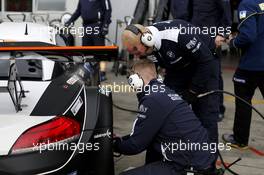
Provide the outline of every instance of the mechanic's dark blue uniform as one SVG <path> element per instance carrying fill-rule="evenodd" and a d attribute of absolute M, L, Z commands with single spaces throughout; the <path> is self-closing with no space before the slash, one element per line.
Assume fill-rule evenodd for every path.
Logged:
<path fill-rule="evenodd" d="M 166 86 L 155 79 L 153 79 L 149 84 L 147 89 L 143 92 L 138 94 L 139 105 L 138 106 L 138 111 L 141 112 L 137 116 L 130 136 L 125 136 L 123 140 L 115 143 L 115 151 L 127 155 L 132 155 L 137 154 L 151 147 L 157 152 L 163 155 L 164 161 L 155 162 L 139 168 L 129 171 L 123 174 L 140 175 L 138 174 L 151 175 L 177 175 L 182 173 L 183 169 L 193 167 L 199 170 L 209 169 L 214 159 L 214 154 L 210 154 L 211 150 L 188 149 L 180 148 L 180 143 L 193 143 L 203 145 L 203 143 L 208 143 L 208 135 L 206 129 L 201 124 L 200 120 L 195 115 L 187 103 L 174 91 L 166 87 Z M 177 144 L 179 147 L 177 150 Z"/>
<path fill-rule="evenodd" d="M 181 19 L 186 21 L 190 21 L 190 0 L 170 0 L 170 11 L 174 19 Z"/>
<path fill-rule="evenodd" d="M 76 10 L 69 21 L 69 22 L 73 22 L 78 18 L 81 16 L 83 20 L 83 25 L 86 32 L 84 32 L 83 43 L 84 46 L 103 45 L 105 45 L 104 40 L 104 35 L 106 35 L 108 31 L 108 27 L 111 22 L 111 12 L 112 12 L 110 0 L 79 0 L 78 6 Z"/>
<path fill-rule="evenodd" d="M 192 25 L 182 20 L 173 20 L 171 21 L 166 21 L 154 24 L 153 26 L 148 27 L 156 41 L 153 61 L 155 62 L 160 66 L 166 69 L 166 73 L 164 83 L 172 89 L 180 94 L 184 91 L 189 89 L 199 94 L 218 89 L 219 73 L 219 61 L 213 56 L 211 51 L 214 47 L 214 41 L 210 36 L 193 34 L 183 31 Z M 218 141 L 218 132 L 217 121 L 219 110 L 219 106 L 218 95 L 215 94 L 198 99 L 196 102 L 192 103 L 192 109 L 201 121 L 204 127 L 208 130 L 209 136 L 212 142 L 217 143 Z M 181 31 L 178 29 L 185 29 Z M 206 43 L 202 41 L 207 41 Z"/>
<path fill-rule="evenodd" d="M 222 27 L 226 28 L 231 26 L 232 23 L 231 18 L 231 11 L 230 0 L 171 0 L 171 13 L 174 19 L 180 19 L 185 20 L 190 22 L 194 25 L 200 27 Z M 222 35 L 229 34 L 229 31 L 225 31 L 221 30 L 219 34 Z"/>
<path fill-rule="evenodd" d="M 193 25 L 201 27 L 215 27 L 219 28 L 220 27 L 225 29 L 223 30 L 218 30 L 217 35 L 227 36 L 230 34 L 231 30 L 232 21 L 231 18 L 231 9 L 230 0 L 189 0 L 191 4 L 191 10 L 190 21 Z"/>
<path fill-rule="evenodd" d="M 232 20 L 230 0 L 189 0 L 190 4 L 190 8 L 189 20 L 192 24 L 201 28 L 207 27 L 210 31 L 210 35 L 214 38 L 218 35 L 228 38 L 228 37 L 231 33 Z M 219 94 L 220 96 L 220 113 L 224 115 L 225 109 L 223 99 L 223 94 Z M 223 90 L 223 80 L 220 71 L 220 74 L 219 89 Z M 221 72 L 221 64 L 219 64 L 220 68 L 219 68 Z M 221 61 L 221 59 L 218 60 Z"/>
<path fill-rule="evenodd" d="M 233 80 L 234 84 L 235 94 L 241 97 L 250 103 L 256 89 L 258 86 L 264 98 L 264 0 L 242 0 L 238 8 L 238 12 L 240 23 L 238 27 L 239 33 L 237 37 L 230 41 L 230 46 L 233 47 L 242 49 L 242 56 L 238 68 L 235 73 Z M 251 117 L 252 109 L 243 103 L 236 99 L 236 111 L 234 125 L 234 138 L 238 143 L 246 145 L 248 144 L 250 129 Z"/>

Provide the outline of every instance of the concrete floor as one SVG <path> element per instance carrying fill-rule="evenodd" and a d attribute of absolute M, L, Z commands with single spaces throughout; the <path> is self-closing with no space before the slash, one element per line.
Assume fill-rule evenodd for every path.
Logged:
<path fill-rule="evenodd" d="M 231 168 L 240 175 L 264 175 L 264 127 L 263 129 L 264 122 L 254 111 L 251 126 L 250 146 L 260 151 L 258 154 L 250 150 L 242 151 L 234 149 L 230 151 L 226 151 L 222 152 L 223 157 L 226 163 L 231 163 L 239 157 L 243 159 Z M 122 135 L 129 134 L 131 130 L 135 115 L 131 113 L 118 110 L 119 109 L 114 108 L 114 133 Z M 225 117 L 223 121 L 219 123 L 219 141 L 222 142 L 221 137 L 223 133 L 232 133 L 233 124 L 235 107 L 234 104 L 234 98 L 229 96 L 225 95 L 225 102 L 226 110 Z M 130 167 L 136 167 L 140 166 L 144 164 L 144 153 L 134 156 L 124 156 L 115 159 L 116 164 L 116 174 L 118 174 L 122 171 Z M 232 78 L 237 62 L 235 58 L 226 58 L 222 60 L 223 64 L 223 68 L 224 88 L 226 91 L 233 92 Z M 136 110 L 137 100 L 134 93 L 113 93 L 113 99 L 114 103 L 123 107 Z M 255 94 L 253 104 L 258 109 L 264 114 L 264 101 L 258 89 Z M 110 84 L 114 82 L 119 83 L 126 84 L 127 81 L 125 76 L 120 76 L 116 77 L 111 73 L 107 74 L 108 79 L 106 83 L 110 83 Z M 226 174 L 231 174 L 227 172 Z"/>

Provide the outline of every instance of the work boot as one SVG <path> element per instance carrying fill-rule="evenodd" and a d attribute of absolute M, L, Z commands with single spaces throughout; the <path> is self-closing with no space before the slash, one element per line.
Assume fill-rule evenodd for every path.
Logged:
<path fill-rule="evenodd" d="M 234 135 L 230 134 L 224 134 L 223 133 L 222 138 L 225 143 L 229 143 L 231 147 L 242 150 L 246 150 L 248 149 L 248 145 L 243 144 L 239 143 L 234 139 Z"/>

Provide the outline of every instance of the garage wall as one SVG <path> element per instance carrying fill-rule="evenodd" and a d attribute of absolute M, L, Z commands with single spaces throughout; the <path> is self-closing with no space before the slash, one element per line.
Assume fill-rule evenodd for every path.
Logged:
<path fill-rule="evenodd" d="M 137 3 L 137 0 L 111 0 L 113 12 L 112 10 L 112 22 L 110 27 L 109 38 L 113 41 L 114 41 L 116 28 L 116 20 L 119 19 L 123 20 L 124 16 L 133 16 L 134 11 Z M 118 30 L 118 46 L 120 43 L 120 39 L 121 31 L 122 33 L 124 26 L 123 28 Z"/>

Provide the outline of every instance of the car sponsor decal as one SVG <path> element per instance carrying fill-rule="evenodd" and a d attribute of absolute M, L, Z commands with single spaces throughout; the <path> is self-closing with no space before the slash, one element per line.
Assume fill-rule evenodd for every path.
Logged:
<path fill-rule="evenodd" d="M 79 111 L 82 105 L 83 105 L 83 101 L 81 97 L 79 95 L 79 97 L 71 109 L 71 113 L 72 112 L 75 117 L 76 115 Z"/>
<path fill-rule="evenodd" d="M 113 134 L 109 131 L 109 129 L 105 132 L 107 133 L 98 134 L 94 135 L 94 139 L 102 138 L 103 137 L 107 137 L 111 139 L 111 135 Z"/>
<path fill-rule="evenodd" d="M 72 85 L 73 85 L 80 79 L 75 75 L 73 75 L 68 81 L 67 79 L 67 84 Z"/>

